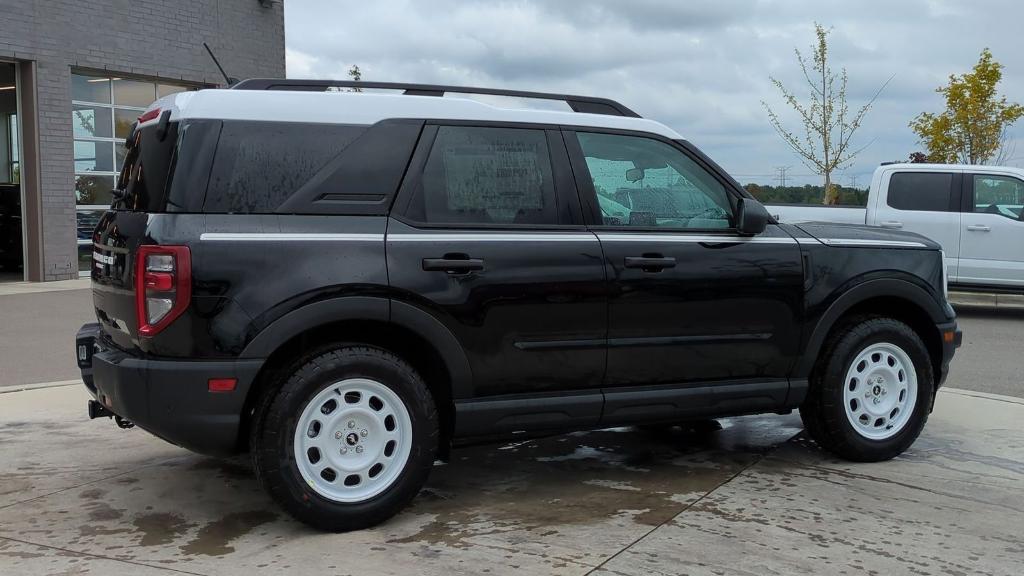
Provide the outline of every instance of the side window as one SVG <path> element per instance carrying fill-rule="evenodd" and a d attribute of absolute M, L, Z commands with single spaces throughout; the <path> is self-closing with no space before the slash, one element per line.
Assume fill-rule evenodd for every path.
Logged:
<path fill-rule="evenodd" d="M 909 172 L 898 172 L 891 175 L 888 190 L 887 204 L 891 207 L 899 210 L 945 212 L 950 210 L 950 199 L 953 175 L 949 173 L 921 172 L 917 173 Z"/>
<path fill-rule="evenodd" d="M 707 229 L 725 229 L 731 226 L 732 209 L 724 186 L 711 174 L 676 148 L 656 140 L 640 137 L 594 133 L 577 132 L 577 136 L 594 186 L 604 225 L 619 226 Z"/>
<path fill-rule="evenodd" d="M 552 169 L 546 135 L 544 130 L 478 127 L 440 126 L 426 163 L 419 188 L 412 199 L 407 215 L 415 221 L 433 224 L 468 224 L 491 225 L 526 224 L 557 224 L 557 212 Z"/>
<path fill-rule="evenodd" d="M 274 211 L 358 136 L 365 131 L 364 127 L 321 124 L 245 121 L 224 121 L 210 177 L 203 211 L 210 213 L 270 213 Z"/>
<path fill-rule="evenodd" d="M 976 213 L 985 213 L 1001 215 L 1016 220 L 1022 220 L 1022 206 L 1024 206 L 1024 181 L 1013 177 L 990 175 L 974 175 L 973 180 L 973 198 L 972 211 Z"/>

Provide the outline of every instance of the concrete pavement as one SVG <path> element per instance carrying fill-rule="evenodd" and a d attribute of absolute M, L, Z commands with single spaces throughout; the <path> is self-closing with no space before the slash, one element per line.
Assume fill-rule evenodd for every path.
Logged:
<path fill-rule="evenodd" d="M 376 529 L 340 535 L 317 533 L 288 519 L 259 489 L 245 459 L 219 460 L 193 455 L 136 430 L 122 431 L 109 422 L 84 419 L 85 389 L 73 386 L 0 394 L 0 574 L 247 574 L 513 574 L 1019 574 L 1024 562 L 1024 400 L 945 389 L 923 436 L 908 453 L 886 464 L 854 464 L 837 461 L 802 438 L 796 416 L 725 419 L 725 430 L 709 433 L 657 433 L 618 429 L 457 450 L 450 465 L 436 466 L 426 488 L 407 511 Z"/>
<path fill-rule="evenodd" d="M 82 324 L 95 321 L 90 290 L 79 287 L 61 290 L 27 291 L 12 284 L 0 284 L 0 387 L 80 378 L 74 354 L 74 335 Z M 71 284 L 81 281 L 66 281 Z M 47 284 L 64 284 L 56 282 Z"/>

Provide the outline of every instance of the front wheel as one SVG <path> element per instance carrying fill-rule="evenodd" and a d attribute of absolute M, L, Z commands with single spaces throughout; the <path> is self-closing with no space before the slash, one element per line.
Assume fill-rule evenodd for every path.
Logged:
<path fill-rule="evenodd" d="M 907 325 L 893 318 L 867 317 L 849 322 L 832 335 L 822 350 L 823 355 L 812 374 L 808 396 L 800 410 L 801 417 L 809 434 L 819 445 L 845 459 L 870 462 L 890 459 L 906 450 L 920 434 L 928 417 L 934 392 L 933 369 L 927 349 L 917 334 Z"/>
<path fill-rule="evenodd" d="M 400 358 L 384 350 L 362 346 L 339 346 L 316 352 L 297 362 L 291 373 L 261 403 L 252 432 L 253 459 L 257 477 L 273 498 L 297 519 L 318 528 L 337 532 L 374 526 L 399 512 L 419 491 L 427 477 L 437 451 L 438 417 L 431 395 L 417 372 Z"/>

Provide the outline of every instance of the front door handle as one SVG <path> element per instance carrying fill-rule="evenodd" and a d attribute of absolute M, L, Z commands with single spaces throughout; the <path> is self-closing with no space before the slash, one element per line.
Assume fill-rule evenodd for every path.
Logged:
<path fill-rule="evenodd" d="M 441 258 L 424 258 L 422 261 L 422 269 L 425 271 L 441 271 L 453 274 L 459 274 L 483 270 L 484 266 L 484 262 L 482 259 L 472 258 L 464 254 L 446 254 Z"/>
<path fill-rule="evenodd" d="M 625 268 L 641 269 L 647 272 L 657 272 L 667 268 L 674 268 L 677 260 L 673 257 L 664 257 L 660 255 L 645 255 L 643 256 L 633 256 L 624 258 L 624 264 Z"/>
<path fill-rule="evenodd" d="M 990 227 L 986 225 L 968 225 L 966 230 L 972 231 L 976 231 L 987 232 L 992 231 Z"/>
<path fill-rule="evenodd" d="M 882 228 L 899 229 L 903 227 L 903 223 L 898 221 L 884 221 L 879 223 Z"/>

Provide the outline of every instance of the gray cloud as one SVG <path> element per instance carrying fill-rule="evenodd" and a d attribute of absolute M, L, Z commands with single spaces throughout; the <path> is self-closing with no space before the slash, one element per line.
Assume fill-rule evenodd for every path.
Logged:
<path fill-rule="evenodd" d="M 871 144 L 846 173 L 864 184 L 879 161 L 901 159 L 919 147 L 907 125 L 920 111 L 939 111 L 944 103 L 934 91 L 950 74 L 968 71 L 987 45 L 1006 67 L 1001 90 L 1013 100 L 1024 100 L 1024 62 L 1019 33 L 1024 6 L 1011 0 L 966 4 L 939 0 L 778 2 L 766 0 L 653 0 L 568 2 L 561 0 L 524 0 L 501 2 L 478 0 L 378 0 L 371 4 L 342 3 L 335 0 L 290 0 L 285 3 L 289 77 L 343 77 L 350 64 L 360 64 L 364 79 L 491 86 L 597 95 L 615 98 L 644 115 L 668 124 L 699 145 L 743 181 L 769 182 L 775 165 L 793 165 L 795 174 L 809 173 L 770 128 L 760 102 L 765 100 L 795 123 L 768 79 L 775 76 L 799 93 L 805 92 L 792 50 L 810 51 L 815 20 L 833 28 L 830 46 L 833 67 L 848 69 L 850 106 L 858 107 L 892 76 L 856 138 L 858 145 Z M 1012 164 L 1024 165 L 1023 146 Z M 1024 138 L 1024 129 L 1016 127 L 1012 135 Z M 800 181 L 817 182 L 809 174 Z"/>

